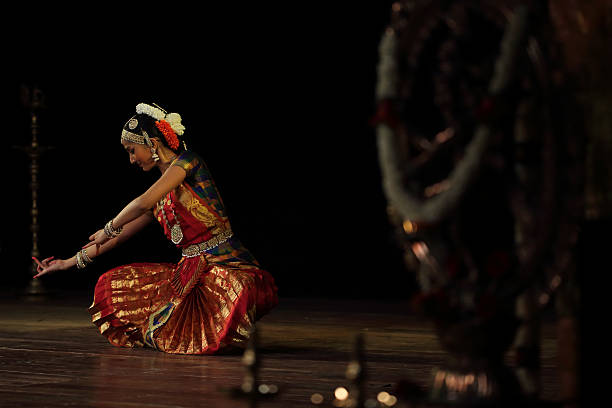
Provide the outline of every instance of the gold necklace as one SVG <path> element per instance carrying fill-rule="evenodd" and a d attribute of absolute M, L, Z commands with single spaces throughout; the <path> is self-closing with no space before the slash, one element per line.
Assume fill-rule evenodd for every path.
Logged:
<path fill-rule="evenodd" d="M 183 238 L 183 233 L 180 224 L 172 206 L 172 201 L 169 197 L 171 193 L 170 191 L 159 203 L 161 213 L 165 224 L 168 229 L 170 229 L 171 236 L 171 240 L 175 245 L 181 242 Z M 166 215 L 165 209 L 164 208 L 167 203 L 170 208 L 171 212 L 176 223 L 171 227 Z"/>
<path fill-rule="evenodd" d="M 170 229 L 171 235 L 171 240 L 175 245 L 181 242 L 183 238 L 183 233 L 180 224 L 172 206 L 172 201 L 170 197 L 171 190 L 167 195 L 163 197 L 158 204 L 159 204 L 163 219 L 167 228 Z M 175 223 L 171 228 L 164 209 L 166 203 L 168 204 L 172 213 Z M 167 169 L 164 172 L 171 167 L 174 162 L 179 158 L 176 155 L 170 162 Z"/>

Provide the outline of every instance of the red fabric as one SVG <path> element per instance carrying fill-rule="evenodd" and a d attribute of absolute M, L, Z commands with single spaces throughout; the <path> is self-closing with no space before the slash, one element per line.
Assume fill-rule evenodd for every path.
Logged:
<path fill-rule="evenodd" d="M 94 290 L 94 301 L 89 310 L 93 321 L 113 345 L 128 347 L 149 345 L 167 353 L 208 354 L 230 347 L 245 347 L 249 331 L 258 319 L 268 312 L 278 303 L 277 290 L 273 277 L 259 265 L 246 248 L 234 237 L 211 250 L 194 257 L 183 257 L 178 264 L 160 263 L 135 263 L 114 268 L 101 276 Z M 167 237 L 171 239 L 171 228 L 178 223 L 184 238 L 176 245 L 179 249 L 205 241 L 229 229 L 229 221 L 212 204 L 216 199 L 205 199 L 185 182 L 167 195 L 163 207 L 157 207 L 155 214 Z M 176 159 L 190 169 L 189 178 L 198 180 L 197 189 L 209 191 L 214 186 L 205 166 L 195 166 L 202 159 L 188 152 Z"/>
<path fill-rule="evenodd" d="M 170 353 L 189 354 L 213 354 L 226 347 L 244 347 L 248 339 L 248 331 L 259 318 L 266 314 L 278 303 L 277 290 L 272 277 L 267 272 L 257 268 L 222 268 L 217 266 L 203 274 L 194 286 L 179 302 L 169 319 L 155 334 L 157 346 L 160 350 Z M 94 322 L 113 345 L 126 347 L 143 346 L 146 333 L 149 328 L 149 316 L 176 298 L 169 285 L 168 274 L 175 270 L 172 264 L 156 264 L 138 263 L 115 268 L 101 276 L 95 288 L 94 302 L 90 309 Z M 230 300 L 229 292 L 236 293 L 236 299 Z M 223 318 L 222 311 L 226 307 L 229 313 Z M 227 282 L 239 282 L 234 287 Z"/>

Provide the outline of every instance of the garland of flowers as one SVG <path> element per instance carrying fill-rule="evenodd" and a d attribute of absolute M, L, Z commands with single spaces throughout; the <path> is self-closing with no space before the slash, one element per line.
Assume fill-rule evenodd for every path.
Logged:
<path fill-rule="evenodd" d="M 395 144 L 396 134 L 387 113 L 376 124 L 377 142 L 382 173 L 384 192 L 391 203 L 397 208 L 403 219 L 431 224 L 435 224 L 445 217 L 457 203 L 478 172 L 481 162 L 489 143 L 491 129 L 489 124 L 483 122 L 478 126 L 472 139 L 466 147 L 464 156 L 449 175 L 450 188 L 434 197 L 424 201 L 404 189 L 402 181 L 402 167 Z M 494 97 L 502 94 L 510 82 L 520 49 L 526 36 L 528 13 L 527 8 L 523 7 L 518 9 L 510 23 L 501 44 L 501 52 L 496 62 L 494 75 L 489 84 L 489 94 Z M 381 107 L 387 106 L 389 101 L 397 96 L 396 88 L 398 79 L 396 56 L 397 48 L 395 30 L 390 29 L 385 32 L 379 48 L 380 56 L 376 94 Z"/>
<path fill-rule="evenodd" d="M 376 98 L 379 106 L 374 119 L 381 172 L 383 191 L 393 210 L 394 218 L 402 224 L 403 233 L 410 235 L 424 227 L 435 225 L 447 217 L 450 212 L 456 207 L 480 171 L 491 140 L 492 124 L 484 116 L 475 130 L 472 138 L 465 148 L 463 157 L 451 171 L 444 182 L 450 186 L 434 196 L 423 199 L 405 186 L 406 170 L 412 167 L 413 163 L 402 161 L 398 144 L 399 133 L 405 131 L 395 109 L 399 97 L 398 30 L 390 27 L 384 34 L 379 47 L 378 79 L 376 89 Z M 496 61 L 493 77 L 489 80 L 487 101 L 502 98 L 513 76 L 519 53 L 527 33 L 528 9 L 519 7 L 507 27 L 501 42 L 501 52 Z M 417 274 L 417 279 L 424 293 L 435 294 L 437 290 L 449 284 L 449 278 L 426 247 L 417 246 L 412 246 L 410 251 L 421 261 Z"/>
<path fill-rule="evenodd" d="M 178 136 L 183 136 L 186 127 L 183 125 L 181 116 L 177 113 L 166 113 L 161 109 L 144 103 L 140 103 L 136 107 L 137 114 L 144 114 L 156 120 L 155 125 L 163 135 L 168 145 L 171 149 L 176 150 L 179 146 Z"/>
<path fill-rule="evenodd" d="M 155 121 L 155 125 L 160 131 L 164 136 L 168 144 L 171 149 L 175 150 L 179 147 L 179 142 L 178 138 L 176 134 L 169 123 L 164 120 L 159 121 Z"/>

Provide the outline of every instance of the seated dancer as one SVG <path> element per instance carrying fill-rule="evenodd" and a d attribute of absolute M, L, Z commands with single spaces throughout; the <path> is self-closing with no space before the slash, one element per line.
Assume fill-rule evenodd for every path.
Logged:
<path fill-rule="evenodd" d="M 113 345 L 126 347 L 147 346 L 169 353 L 194 354 L 209 354 L 246 345 L 251 327 L 278 302 L 276 286 L 271 275 L 262 269 L 250 253 L 233 234 L 223 203 L 204 160 L 179 141 L 185 129 L 178 114 L 168 113 L 159 107 L 140 103 L 136 108 L 136 113 L 124 126 L 120 141 L 128 153 L 131 163 L 137 163 L 145 172 L 158 167 L 162 176 L 144 193 L 132 201 L 100 230 L 90 236 L 88 244 L 70 259 L 34 259 L 38 265 L 36 278 L 52 271 L 86 267 L 98 255 L 106 252 L 127 239 L 155 218 L 160 223 L 166 236 L 183 252 L 179 264 L 161 263 L 136 263 L 117 267 L 103 274 L 96 284 L 93 303 L 89 309 L 94 323 Z"/>

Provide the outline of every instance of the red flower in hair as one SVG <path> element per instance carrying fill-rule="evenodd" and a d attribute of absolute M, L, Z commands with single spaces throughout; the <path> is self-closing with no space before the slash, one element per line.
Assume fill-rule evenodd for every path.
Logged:
<path fill-rule="evenodd" d="M 154 122 L 156 126 L 164 136 L 168 145 L 171 149 L 176 150 L 179 146 L 179 141 L 177 135 L 171 127 L 169 123 L 164 120 Z"/>

